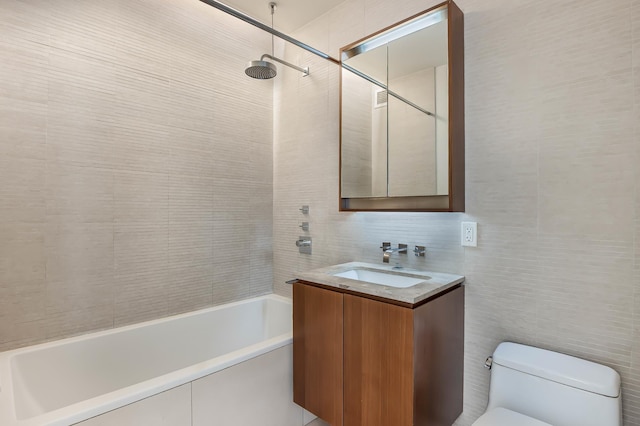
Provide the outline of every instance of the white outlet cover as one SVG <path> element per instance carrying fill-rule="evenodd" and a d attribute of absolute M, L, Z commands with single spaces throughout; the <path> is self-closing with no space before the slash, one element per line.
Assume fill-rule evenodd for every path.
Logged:
<path fill-rule="evenodd" d="M 477 222 L 461 222 L 461 246 L 477 247 Z"/>

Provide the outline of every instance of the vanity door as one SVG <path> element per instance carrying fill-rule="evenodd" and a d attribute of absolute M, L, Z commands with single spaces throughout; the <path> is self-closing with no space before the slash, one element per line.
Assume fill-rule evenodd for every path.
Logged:
<path fill-rule="evenodd" d="M 413 426 L 414 392 L 413 369 L 413 314 L 411 309 L 352 295 L 344 294 L 344 426 L 364 425 L 371 426 Z"/>
<path fill-rule="evenodd" d="M 298 283 L 293 283 L 293 336 L 294 402 L 334 426 L 343 426 L 343 294 L 309 285 Z"/>

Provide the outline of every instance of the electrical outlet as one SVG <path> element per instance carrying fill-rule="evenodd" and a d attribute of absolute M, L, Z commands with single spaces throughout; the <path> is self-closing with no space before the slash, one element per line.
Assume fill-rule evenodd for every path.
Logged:
<path fill-rule="evenodd" d="M 464 246 L 477 247 L 477 222 L 461 222 L 461 245 Z"/>

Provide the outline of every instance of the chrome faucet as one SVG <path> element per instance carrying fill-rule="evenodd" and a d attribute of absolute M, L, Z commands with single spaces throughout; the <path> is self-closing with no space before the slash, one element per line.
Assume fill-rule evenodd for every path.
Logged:
<path fill-rule="evenodd" d="M 389 263 L 389 260 L 391 256 L 394 252 L 401 253 L 407 253 L 407 245 L 405 244 L 398 244 L 398 248 L 392 248 L 390 242 L 383 242 L 381 248 L 384 251 L 383 256 L 383 263 Z"/>

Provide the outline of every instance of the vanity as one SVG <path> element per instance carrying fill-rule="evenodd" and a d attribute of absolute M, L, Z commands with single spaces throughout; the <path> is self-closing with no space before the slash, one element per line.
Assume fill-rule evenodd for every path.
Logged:
<path fill-rule="evenodd" d="M 462 412 L 464 330 L 464 276 L 427 272 L 359 262 L 351 262 L 299 274 L 299 278 L 293 285 L 293 326 L 294 402 L 334 426 L 370 426 L 451 425 Z"/>

